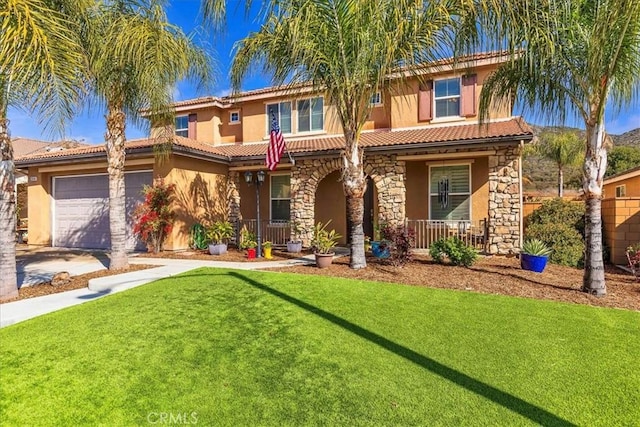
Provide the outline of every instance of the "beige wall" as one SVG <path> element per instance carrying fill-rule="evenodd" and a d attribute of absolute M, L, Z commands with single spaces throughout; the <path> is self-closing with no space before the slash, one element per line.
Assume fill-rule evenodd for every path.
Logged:
<path fill-rule="evenodd" d="M 437 123 L 438 119 L 422 122 L 418 120 L 418 95 L 419 83 L 417 78 L 411 78 L 407 80 L 406 85 L 401 91 L 397 90 L 390 96 L 391 110 L 391 115 L 390 120 L 392 128 L 400 128 L 420 126 L 426 125 L 430 123 Z M 476 108 L 479 104 L 479 97 L 484 81 L 493 70 L 495 66 L 488 66 L 473 70 L 477 75 L 477 84 L 475 93 L 476 97 Z M 511 107 L 509 103 L 495 107 L 490 116 L 491 119 L 511 117 Z M 453 120 L 446 119 L 439 121 L 445 123 L 468 122 L 477 122 L 478 118 L 477 115 L 471 117 L 461 118 Z M 435 75 L 429 78 L 442 79 L 462 76 L 462 72 L 451 73 Z"/>
<path fill-rule="evenodd" d="M 176 221 L 172 232 L 165 244 L 165 250 L 180 250 L 188 248 L 189 232 L 192 225 L 196 223 L 209 224 L 216 220 L 227 219 L 227 201 L 226 197 L 228 166 L 208 161 L 178 156 L 173 156 L 168 163 L 158 167 L 158 175 L 165 176 L 165 183 L 177 185 L 173 208 L 176 214 Z"/>
<path fill-rule="evenodd" d="M 406 214 L 408 219 L 429 219 L 429 194 L 428 181 L 429 165 L 439 166 L 445 163 L 440 162 L 406 161 L 406 168 L 407 175 L 406 186 Z M 489 193 L 488 176 L 488 157 L 480 157 L 470 160 L 466 159 L 455 160 L 456 165 L 471 162 L 471 221 L 478 222 L 484 219 L 488 216 L 488 197 Z"/>
<path fill-rule="evenodd" d="M 197 112 L 197 139 L 204 142 L 216 144 L 226 143 L 257 142 L 265 140 L 268 135 L 266 111 L 266 105 L 283 101 L 292 101 L 292 137 L 318 135 L 318 133 L 301 134 L 297 133 L 297 100 L 311 98 L 307 93 L 299 95 L 277 96 L 239 102 L 224 108 L 216 107 L 201 109 L 194 108 L 193 112 Z M 387 88 L 382 94 L 382 105 L 373 108 L 369 119 L 365 124 L 363 130 L 371 130 L 385 128 L 404 128 L 438 123 L 477 122 L 477 116 L 462 118 L 426 121 L 418 121 L 418 79 L 414 77 L 408 79 L 401 88 L 391 86 L 391 91 Z M 325 115 L 324 134 L 342 134 L 342 126 L 335 113 L 335 107 L 331 106 L 325 97 L 324 107 Z M 476 106 L 479 105 L 479 96 L 485 79 L 495 69 L 495 65 L 487 65 L 473 70 L 477 74 L 476 99 Z M 490 118 L 504 118 L 511 116 L 511 103 L 507 102 L 493 108 Z M 429 79 L 438 79 L 462 76 L 466 71 L 448 72 L 425 77 Z M 240 124 L 229 125 L 229 112 L 240 110 Z M 178 115 L 188 115 L 188 110 Z"/>
<path fill-rule="evenodd" d="M 616 195 L 616 187 L 624 185 L 626 193 L 625 197 L 640 197 L 640 175 L 632 177 L 622 180 L 615 182 L 609 183 L 605 183 L 603 187 L 604 192 L 603 197 L 608 198 L 614 198 Z"/>
<path fill-rule="evenodd" d="M 337 233 L 341 235 L 340 244 L 345 244 L 347 240 L 346 205 L 346 199 L 344 195 L 342 183 L 340 180 L 340 171 L 336 171 L 326 176 L 323 180 L 319 182 L 316 194 L 316 200 L 314 210 L 316 223 L 321 222 L 325 224 L 330 220 L 332 221 L 327 228 L 329 230 L 335 229 Z"/>
<path fill-rule="evenodd" d="M 610 261 L 615 264 L 627 265 L 626 250 L 628 246 L 640 243 L 640 197 L 626 197 L 624 198 L 607 198 L 602 201 L 602 214 L 604 225 L 606 242 L 610 250 Z"/>

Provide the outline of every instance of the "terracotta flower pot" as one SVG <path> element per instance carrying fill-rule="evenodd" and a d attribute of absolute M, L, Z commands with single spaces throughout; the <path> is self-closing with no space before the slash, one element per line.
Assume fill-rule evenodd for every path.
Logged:
<path fill-rule="evenodd" d="M 325 254 L 315 253 L 315 257 L 317 266 L 319 268 L 325 268 L 329 267 L 332 263 L 333 257 L 336 254 L 334 253 Z"/>

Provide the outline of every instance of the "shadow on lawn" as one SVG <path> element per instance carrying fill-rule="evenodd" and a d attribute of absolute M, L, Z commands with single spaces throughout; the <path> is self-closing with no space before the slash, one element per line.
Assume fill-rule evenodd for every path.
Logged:
<path fill-rule="evenodd" d="M 282 299 L 312 313 L 365 339 L 432 372 L 437 375 L 525 417 L 536 423 L 543 425 L 570 426 L 575 425 L 543 409 L 513 395 L 482 382 L 390 340 L 382 336 L 363 328 L 342 318 L 289 295 L 269 287 L 238 272 L 229 272 L 229 275 L 242 280 L 252 286 Z"/>

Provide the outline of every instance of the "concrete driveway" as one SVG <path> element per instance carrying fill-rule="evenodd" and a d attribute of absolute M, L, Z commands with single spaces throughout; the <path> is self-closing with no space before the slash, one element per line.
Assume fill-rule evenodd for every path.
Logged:
<path fill-rule="evenodd" d="M 27 286 L 50 281 L 54 274 L 65 271 L 72 276 L 89 273 L 107 268 L 109 260 L 106 251 L 72 249 L 18 245 L 16 255 L 18 287 Z"/>

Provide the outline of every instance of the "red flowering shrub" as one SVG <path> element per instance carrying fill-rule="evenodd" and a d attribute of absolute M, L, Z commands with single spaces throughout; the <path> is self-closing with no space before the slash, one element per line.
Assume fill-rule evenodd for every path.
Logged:
<path fill-rule="evenodd" d="M 175 184 L 165 185 L 162 179 L 156 179 L 153 186 L 144 186 L 142 192 L 145 195 L 144 202 L 138 204 L 133 213 L 133 230 L 134 234 L 144 241 L 149 249 L 155 252 L 160 252 L 164 241 L 167 235 L 171 232 L 175 218 L 175 214 L 170 207 L 175 189 Z"/>

